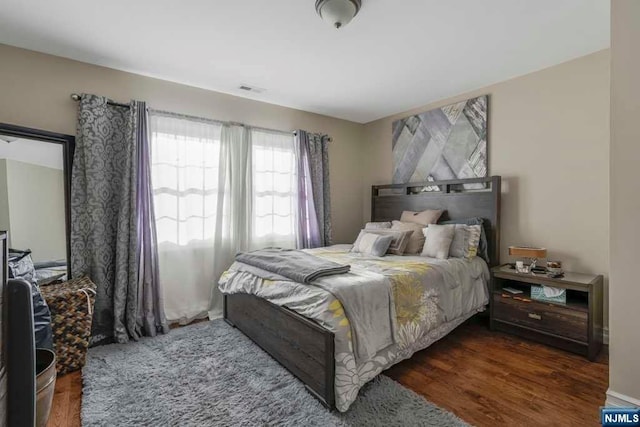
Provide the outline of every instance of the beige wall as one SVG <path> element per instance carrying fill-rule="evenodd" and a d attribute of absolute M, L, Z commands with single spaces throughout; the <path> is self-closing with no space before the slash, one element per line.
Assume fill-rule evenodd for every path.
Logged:
<path fill-rule="evenodd" d="M 8 202 L 10 221 L 9 235 L 11 240 L 11 247 L 22 250 L 31 248 L 33 261 L 38 262 L 51 260 L 66 259 L 65 209 L 64 202 L 64 178 L 62 170 L 11 160 L 6 160 L 6 174 Z"/>
<path fill-rule="evenodd" d="M 389 183 L 392 177 L 391 132 L 394 120 L 483 94 L 489 94 L 489 174 L 503 176 L 501 261 L 508 261 L 507 247 L 516 243 L 548 247 L 550 258 L 561 259 L 569 270 L 608 274 L 609 132 L 609 51 L 605 50 L 540 71 L 373 122 L 365 126 L 365 150 L 367 154 L 363 178 L 363 221 L 370 217 L 369 185 Z"/>
<path fill-rule="evenodd" d="M 333 137 L 330 152 L 331 189 L 334 238 L 336 242 L 352 242 L 361 226 L 362 185 L 358 168 L 361 154 L 362 125 L 346 121 L 169 82 L 7 46 L 0 44 L 0 56 L 2 63 L 0 70 L 0 121 L 62 133 L 75 134 L 77 104 L 69 98 L 71 93 L 90 93 L 107 96 L 119 101 L 132 99 L 144 100 L 153 108 L 217 119 L 242 122 L 252 125 L 285 130 L 301 129 L 327 133 Z"/>
<path fill-rule="evenodd" d="M 610 264 L 611 268 L 610 289 L 610 304 L 612 308 L 610 316 L 610 385 L 608 403 L 614 403 L 617 397 L 640 406 L 640 287 L 638 271 L 638 243 L 640 239 L 640 224 L 638 214 L 640 210 L 640 165 L 640 85 L 637 80 L 640 75 L 640 59 L 639 53 L 640 38 L 640 0 L 616 0 L 612 2 L 611 25 L 611 107 L 610 222 Z"/>

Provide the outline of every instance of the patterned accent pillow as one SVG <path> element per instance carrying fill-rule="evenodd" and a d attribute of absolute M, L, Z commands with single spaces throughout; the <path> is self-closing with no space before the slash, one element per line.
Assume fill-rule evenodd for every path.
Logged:
<path fill-rule="evenodd" d="M 367 230 L 387 229 L 391 229 L 393 227 L 392 226 L 391 222 L 386 221 L 388 222 L 367 222 L 364 229 Z"/>
<path fill-rule="evenodd" d="M 422 230 L 425 226 L 415 223 L 410 223 L 398 221 L 393 221 L 391 229 L 394 230 L 407 231 L 409 230 L 413 232 L 410 237 L 406 248 L 404 252 L 406 254 L 420 254 L 423 248 L 425 242 L 425 238 L 423 234 Z"/>
<path fill-rule="evenodd" d="M 486 235 L 484 224 L 484 220 L 479 217 L 475 217 L 471 218 L 450 220 L 440 222 L 440 224 L 454 224 L 477 225 L 481 225 L 481 231 L 480 242 L 478 248 L 478 255 L 483 259 L 489 264 L 490 262 L 488 246 L 488 241 Z"/>
<path fill-rule="evenodd" d="M 455 229 L 453 225 L 442 225 L 432 224 L 423 230 L 425 237 L 425 244 L 421 255 L 423 256 L 440 259 L 448 259 L 450 249 L 453 239 Z"/>
<path fill-rule="evenodd" d="M 355 242 L 351 252 L 360 253 L 372 256 L 380 257 L 385 255 L 393 239 L 393 236 L 383 236 L 367 232 L 363 229 Z"/>
<path fill-rule="evenodd" d="M 480 241 L 482 226 L 476 225 L 454 224 L 454 237 L 449 252 L 450 257 L 473 259 L 478 253 L 478 248 Z"/>
<path fill-rule="evenodd" d="M 429 209 L 421 212 L 407 211 L 403 211 L 400 221 L 420 224 L 424 226 L 431 224 L 436 224 L 438 220 L 444 211 L 442 210 L 431 210 Z"/>
<path fill-rule="evenodd" d="M 403 255 L 403 254 L 408 243 L 411 235 L 413 231 L 385 230 L 380 230 L 361 230 L 360 234 L 356 240 L 354 244 L 354 248 L 358 246 L 360 237 L 363 233 L 363 232 L 375 234 L 383 236 L 392 236 L 392 241 L 386 253 L 398 255 Z"/>

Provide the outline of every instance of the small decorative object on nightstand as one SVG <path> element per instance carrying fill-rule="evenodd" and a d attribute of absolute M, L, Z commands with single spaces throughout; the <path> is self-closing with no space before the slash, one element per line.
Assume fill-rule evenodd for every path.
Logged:
<path fill-rule="evenodd" d="M 520 273 L 528 273 L 532 271 L 536 266 L 538 259 L 542 258 L 546 258 L 547 254 L 547 250 L 543 248 L 511 246 L 509 248 L 509 255 L 513 257 L 519 257 L 527 259 L 530 263 L 525 265 L 524 261 L 516 261 L 516 270 Z"/>
<path fill-rule="evenodd" d="M 508 265 L 492 268 L 490 319 L 491 329 L 511 333 L 586 356 L 592 361 L 596 358 L 602 346 L 603 336 L 603 276 L 587 274 L 565 272 L 562 278 L 549 278 L 546 274 L 540 275 L 530 273 L 524 274 L 518 273 Z M 546 286 L 563 290 L 554 301 L 540 299 L 540 289 Z M 523 291 L 519 294 L 507 293 L 504 288 L 513 288 Z M 543 292 L 542 299 L 546 299 Z"/>

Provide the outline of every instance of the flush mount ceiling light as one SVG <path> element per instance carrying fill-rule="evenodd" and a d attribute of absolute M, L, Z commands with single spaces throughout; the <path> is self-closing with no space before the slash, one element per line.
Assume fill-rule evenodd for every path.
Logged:
<path fill-rule="evenodd" d="M 338 29 L 347 24 L 357 15 L 361 7 L 361 0 L 316 0 L 316 11 L 322 19 Z"/>

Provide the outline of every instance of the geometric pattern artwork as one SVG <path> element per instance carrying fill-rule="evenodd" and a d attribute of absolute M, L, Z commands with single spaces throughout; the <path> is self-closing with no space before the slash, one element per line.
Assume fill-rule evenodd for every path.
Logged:
<path fill-rule="evenodd" d="M 460 102 L 395 121 L 393 125 L 393 152 L 394 164 L 393 183 L 402 183 L 482 177 L 487 177 L 487 110 L 488 97 L 486 95 Z"/>

